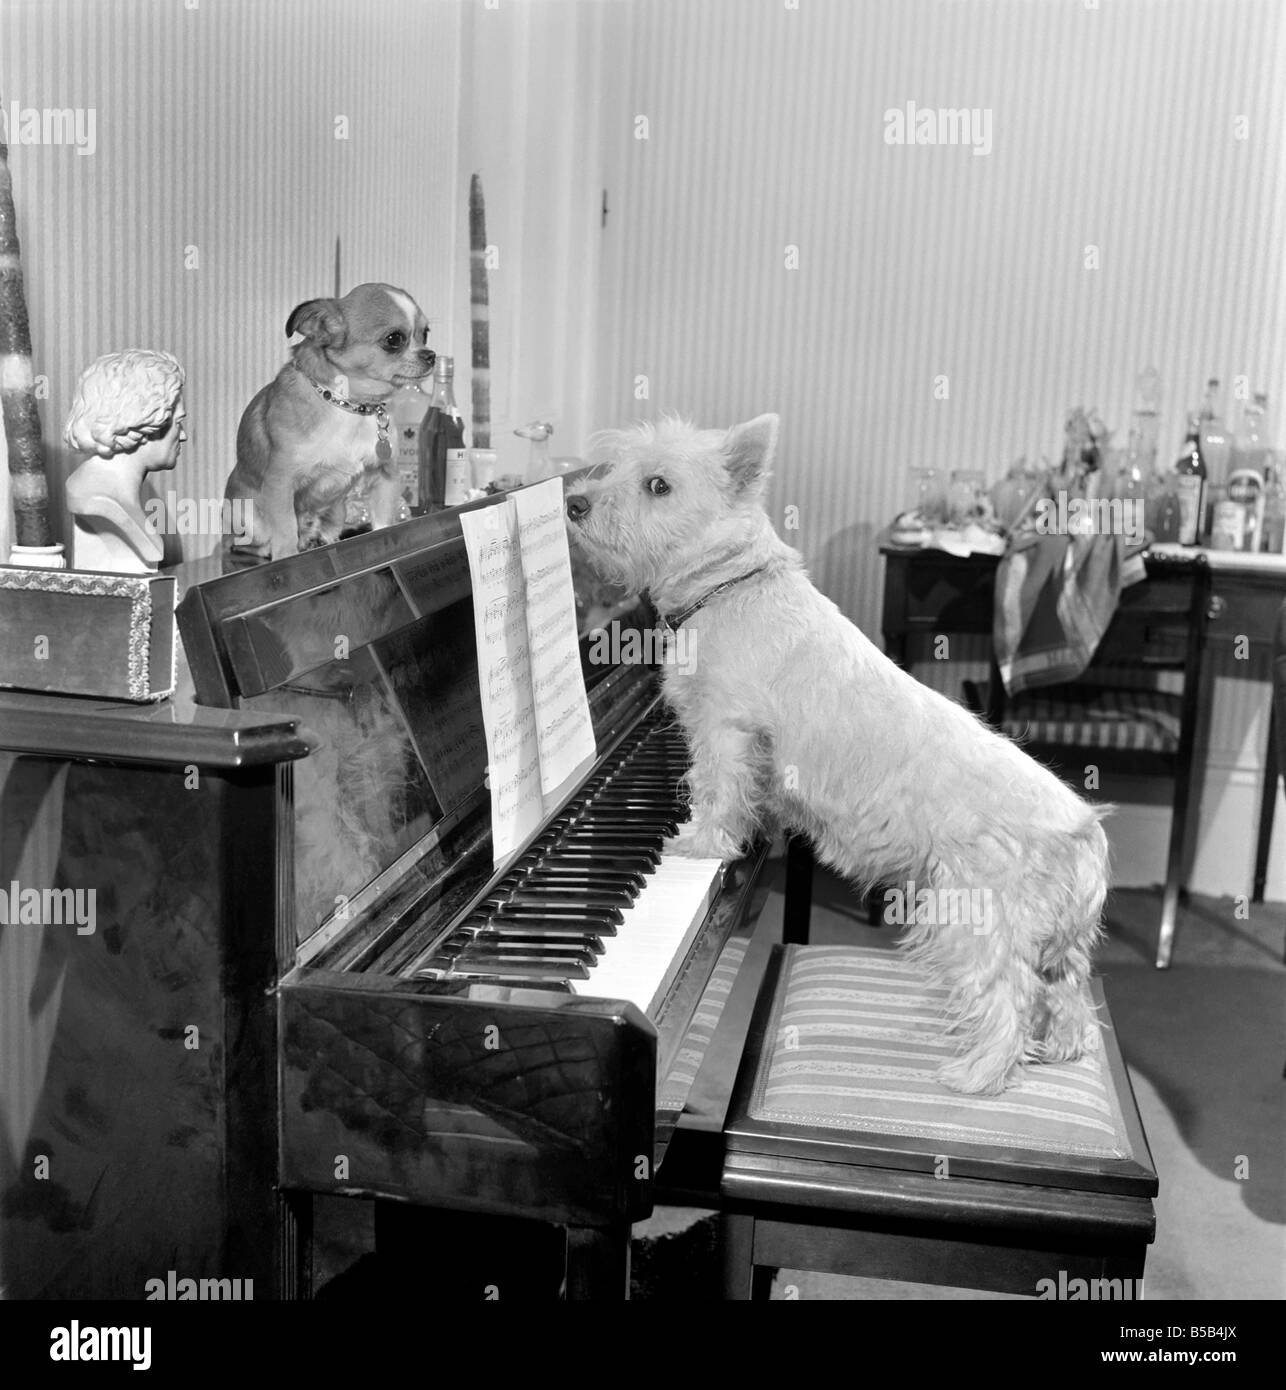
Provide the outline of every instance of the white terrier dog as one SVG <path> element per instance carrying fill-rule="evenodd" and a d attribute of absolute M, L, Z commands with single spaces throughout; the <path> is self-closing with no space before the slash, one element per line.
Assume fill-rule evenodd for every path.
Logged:
<path fill-rule="evenodd" d="M 762 499 L 778 433 L 778 417 L 767 414 L 727 431 L 699 431 L 676 419 L 598 437 L 596 455 L 604 461 L 566 500 L 571 536 L 606 579 L 649 594 L 664 621 L 698 631 L 699 660 L 665 667 L 665 689 L 689 741 L 691 817 L 672 847 L 695 857 L 734 857 L 757 828 L 780 826 L 807 833 L 820 859 L 860 885 L 911 881 L 958 900 L 987 902 L 986 921 L 947 924 L 907 904 L 905 942 L 949 995 L 948 1010 L 960 1053 L 938 1071 L 944 1084 L 968 1093 L 1003 1091 L 1024 1061 L 1070 1060 L 1098 1047 L 1098 1029 L 1086 988 L 1106 887 L 1107 843 L 1096 810 L 1016 746 L 962 707 L 917 682 L 877 650 L 808 579 L 799 555 L 775 534 Z"/>

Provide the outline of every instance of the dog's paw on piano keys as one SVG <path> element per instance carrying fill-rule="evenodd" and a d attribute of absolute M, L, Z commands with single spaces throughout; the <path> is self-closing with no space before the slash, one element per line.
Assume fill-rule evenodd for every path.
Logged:
<path fill-rule="evenodd" d="M 681 826 L 677 834 L 665 843 L 665 852 L 695 859 L 720 859 L 726 862 L 738 858 L 742 851 L 742 846 L 733 836 L 719 826 L 694 820 Z"/>

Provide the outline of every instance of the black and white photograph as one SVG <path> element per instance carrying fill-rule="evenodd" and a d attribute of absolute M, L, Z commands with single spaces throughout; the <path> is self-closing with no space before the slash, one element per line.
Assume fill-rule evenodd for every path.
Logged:
<path fill-rule="evenodd" d="M 323 1370 L 326 1326 L 384 1309 L 409 1332 L 469 1304 L 524 1310 L 559 1303 L 878 1302 L 872 1349 L 1007 1337 L 1031 1302 L 1077 1303 L 1039 1325 L 1067 1367 L 1248 1362 L 1273 1344 L 1261 1309 L 1286 1297 L 1286 14 L 1284 0 L 0 0 L 0 1321 L 37 1373 L 82 1360 L 176 1376 L 205 1359 L 164 1304 L 193 1302 L 208 1370 L 288 1300 Z"/>

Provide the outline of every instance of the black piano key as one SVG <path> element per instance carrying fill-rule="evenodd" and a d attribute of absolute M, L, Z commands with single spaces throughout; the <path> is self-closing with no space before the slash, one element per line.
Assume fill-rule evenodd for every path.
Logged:
<path fill-rule="evenodd" d="M 571 832 L 594 830 L 628 839 L 642 830 L 662 830 L 679 822 L 672 808 L 627 814 L 612 808 L 599 809 L 591 807 L 570 828 Z"/>
<path fill-rule="evenodd" d="M 636 844 L 631 853 L 605 855 L 595 854 L 592 849 L 583 849 L 573 845 L 547 847 L 539 852 L 524 857 L 526 861 L 543 869 L 573 869 L 580 868 L 593 869 L 609 862 L 614 869 L 621 869 L 644 876 L 653 872 L 660 862 L 660 851 L 642 852 Z"/>
<path fill-rule="evenodd" d="M 565 831 L 558 842 L 565 844 L 593 841 L 601 847 L 608 849 L 618 849 L 628 854 L 632 846 L 641 841 L 654 840 L 657 835 L 665 835 L 663 827 L 640 823 L 624 826 L 585 822 L 576 824 Z M 651 854 L 652 850 L 648 845 L 642 852 Z"/>
<path fill-rule="evenodd" d="M 581 961 L 554 957 L 523 956 L 471 951 L 454 961 L 449 972 L 455 976 L 479 974 L 489 977 L 533 979 L 549 976 L 566 979 L 589 979 L 590 967 Z"/>
<path fill-rule="evenodd" d="M 567 982 L 572 979 L 589 978 L 588 968 L 579 965 L 566 969 L 546 963 L 507 960 L 503 961 L 472 961 L 457 963 L 439 971 L 430 967 L 417 972 L 417 977 L 426 978 L 471 980 L 511 985 L 524 984 L 529 987 L 556 988 L 562 987 L 565 992 L 571 992 Z"/>
<path fill-rule="evenodd" d="M 605 951 L 603 936 L 578 933 L 571 935 L 561 932 L 541 931 L 538 924 L 525 924 L 519 928 L 506 928 L 498 924 L 476 932 L 472 938 L 473 944 L 484 946 L 494 943 L 523 949 L 530 954 L 539 954 L 547 944 L 559 949 L 583 952 L 586 960 L 591 961 Z"/>
<path fill-rule="evenodd" d="M 543 920 L 578 923 L 593 931 L 618 926 L 624 919 L 622 909 L 612 906 L 588 906 L 577 904 L 538 904 L 499 905 L 490 910 L 489 916 L 493 919 L 507 922 L 525 920 L 538 921 Z"/>
<path fill-rule="evenodd" d="M 533 869 L 522 878 L 519 886 L 523 889 L 553 889 L 575 892 L 605 891 L 622 894 L 633 901 L 646 883 L 644 874 L 627 874 L 593 873 L 560 866 L 556 868 Z"/>
<path fill-rule="evenodd" d="M 506 959 L 539 959 L 557 963 L 561 967 L 564 962 L 579 963 L 588 967 L 595 963 L 595 954 L 584 941 L 573 942 L 537 937 L 521 939 L 489 933 L 473 936 L 463 943 L 456 961 L 469 961 L 496 956 Z"/>
<path fill-rule="evenodd" d="M 625 843 L 618 837 L 596 836 L 586 833 L 568 836 L 563 840 L 543 846 L 544 851 L 562 863 L 595 864 L 608 862 L 646 873 L 652 872 L 661 863 L 660 847 L 638 842 Z"/>
<path fill-rule="evenodd" d="M 569 831 L 571 835 L 587 832 L 596 832 L 605 837 L 614 836 L 628 843 L 632 838 L 646 832 L 658 833 L 662 835 L 674 835 L 681 820 L 673 815 L 645 817 L 621 818 L 610 816 L 599 817 L 591 814 Z"/>
<path fill-rule="evenodd" d="M 626 893 L 610 894 L 601 890 L 592 893 L 570 894 L 562 891 L 546 892 L 536 888 L 529 889 L 525 886 L 514 891 L 491 896 L 483 900 L 483 906 L 489 908 L 531 908 L 545 911 L 552 907 L 562 907 L 592 911 L 619 912 L 632 901 Z"/>
<path fill-rule="evenodd" d="M 593 798 L 587 805 L 585 815 L 592 815 L 606 811 L 627 817 L 634 811 L 648 817 L 659 813 L 671 816 L 675 815 L 676 807 L 674 799 L 668 796 L 659 796 L 652 798 L 641 797 L 632 791 L 629 795 L 613 796 L 605 792 Z"/>

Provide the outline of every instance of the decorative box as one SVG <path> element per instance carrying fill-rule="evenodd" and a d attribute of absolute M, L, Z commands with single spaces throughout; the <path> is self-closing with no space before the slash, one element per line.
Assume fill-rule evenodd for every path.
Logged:
<path fill-rule="evenodd" d="M 138 701 L 155 701 L 172 694 L 175 686 L 175 626 L 176 578 L 168 575 L 129 575 L 0 566 L 0 687 Z"/>

